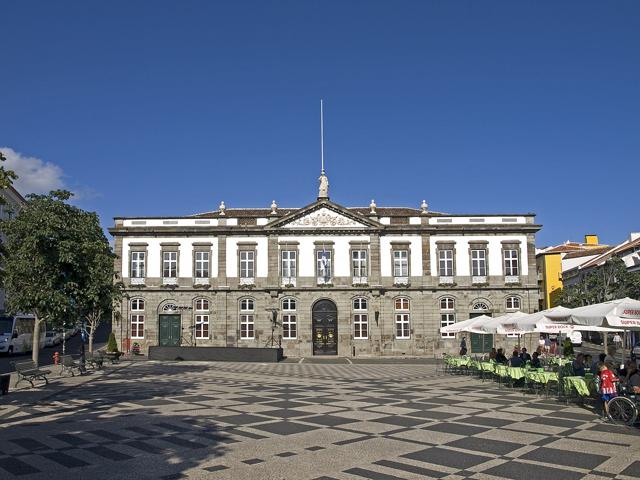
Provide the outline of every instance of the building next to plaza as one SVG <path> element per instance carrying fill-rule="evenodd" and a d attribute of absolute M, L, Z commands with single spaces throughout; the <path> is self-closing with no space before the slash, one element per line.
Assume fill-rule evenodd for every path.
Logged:
<path fill-rule="evenodd" d="M 286 356 L 336 355 L 353 356 L 431 355 L 459 349 L 455 335 L 440 333 L 440 327 L 481 314 L 497 316 L 512 311 L 534 312 L 538 305 L 535 247 L 535 234 L 540 228 L 533 214 L 443 214 L 430 211 L 424 200 L 419 208 L 378 207 L 373 200 L 367 208 L 341 206 L 329 199 L 328 180 L 322 171 L 317 201 L 299 208 L 279 208 L 274 201 L 269 208 L 226 208 L 223 201 L 217 211 L 181 217 L 115 217 L 115 225 L 109 230 L 115 239 L 116 267 L 124 282 L 126 297 L 117 313 L 112 326 L 121 349 L 147 351 L 149 346 L 193 345 L 204 347 L 261 347 L 281 344 Z M 492 339 L 471 334 L 470 352 L 487 351 Z"/>

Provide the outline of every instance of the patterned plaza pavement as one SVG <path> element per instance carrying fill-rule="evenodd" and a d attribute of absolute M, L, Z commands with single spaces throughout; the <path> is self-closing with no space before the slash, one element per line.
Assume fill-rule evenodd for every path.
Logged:
<path fill-rule="evenodd" d="M 65 388 L 39 402 L 21 407 L 20 415 L 0 416 L 0 479 L 171 479 L 192 478 L 223 479 L 463 479 L 539 479 L 551 480 L 640 478 L 640 437 L 637 429 L 604 424 L 590 409 L 531 395 L 465 376 L 436 375 L 435 365 L 399 364 L 265 364 L 137 362 L 112 371 L 79 385 Z"/>

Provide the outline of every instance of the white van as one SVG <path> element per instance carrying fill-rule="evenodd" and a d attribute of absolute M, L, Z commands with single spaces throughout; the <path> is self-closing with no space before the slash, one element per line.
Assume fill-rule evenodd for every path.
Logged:
<path fill-rule="evenodd" d="M 0 316 L 0 353 L 11 354 L 31 352 L 33 348 L 33 334 L 35 323 L 35 317 L 32 315 L 25 315 L 21 314 L 14 316 Z M 39 348 L 44 348 L 46 340 L 46 327 L 44 322 L 40 322 L 40 343 Z"/>
<path fill-rule="evenodd" d="M 576 331 L 574 330 L 568 334 L 568 337 L 573 345 L 577 346 L 581 346 L 582 344 L 582 334 L 580 331 Z"/>

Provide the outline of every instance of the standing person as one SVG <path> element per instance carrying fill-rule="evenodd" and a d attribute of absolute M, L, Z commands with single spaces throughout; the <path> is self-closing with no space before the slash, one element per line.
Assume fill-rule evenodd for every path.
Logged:
<path fill-rule="evenodd" d="M 460 355 L 463 356 L 467 354 L 466 336 L 463 336 L 460 344 Z"/>
<path fill-rule="evenodd" d="M 541 353 L 546 350 L 545 349 L 546 341 L 544 336 L 542 333 L 538 341 L 538 352 Z"/>
<path fill-rule="evenodd" d="M 600 388 L 600 392 L 602 396 L 603 404 L 603 420 L 609 419 L 609 409 L 608 402 L 617 395 L 615 383 L 617 379 L 614 373 L 609 369 L 605 363 L 600 363 L 599 366 Z"/>
<path fill-rule="evenodd" d="M 613 338 L 613 342 L 616 349 L 617 350 L 621 347 L 623 340 L 621 336 L 620 336 L 618 332 L 616 332 Z"/>

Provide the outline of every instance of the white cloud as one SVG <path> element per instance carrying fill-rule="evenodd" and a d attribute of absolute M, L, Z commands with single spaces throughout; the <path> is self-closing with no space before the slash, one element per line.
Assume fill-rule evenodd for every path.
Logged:
<path fill-rule="evenodd" d="M 38 194 L 47 193 L 52 190 L 65 188 L 64 175 L 63 170 L 58 166 L 35 157 L 25 156 L 9 147 L 0 147 L 0 149 L 6 158 L 6 162 L 2 163 L 7 170 L 12 170 L 20 177 L 14 181 L 14 187 L 22 194 L 36 193 Z"/>

